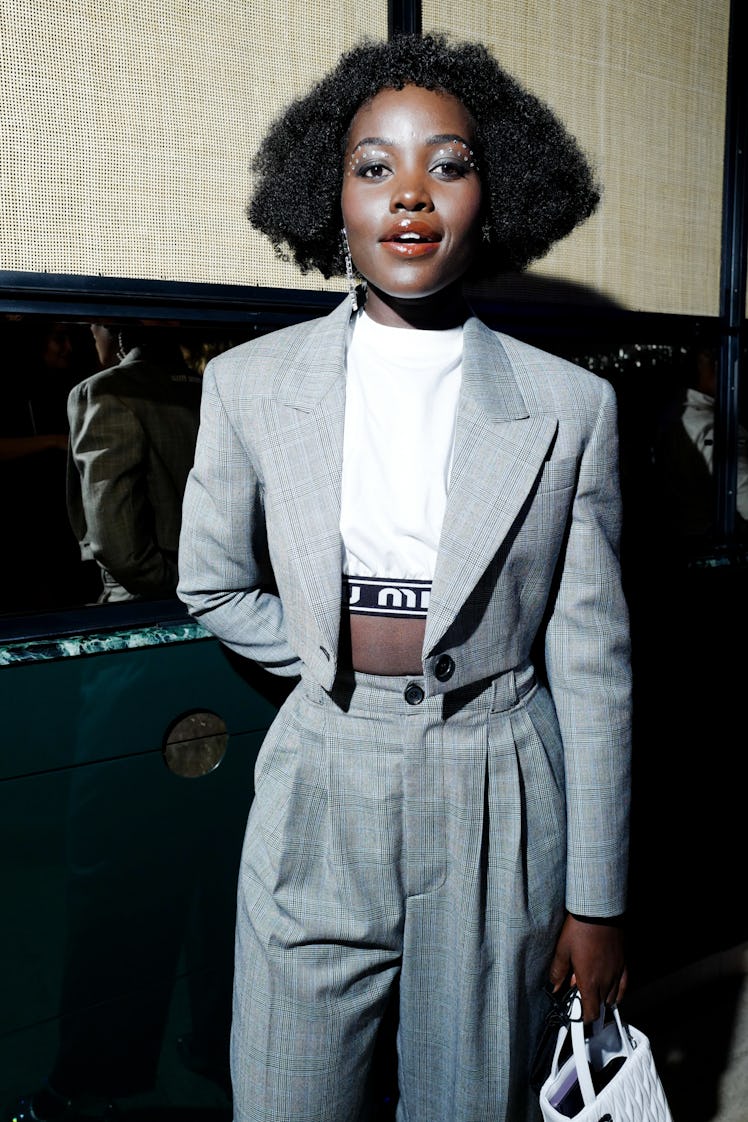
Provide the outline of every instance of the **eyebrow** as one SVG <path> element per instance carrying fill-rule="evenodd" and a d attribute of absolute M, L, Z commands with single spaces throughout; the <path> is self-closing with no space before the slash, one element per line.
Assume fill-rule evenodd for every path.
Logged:
<path fill-rule="evenodd" d="M 470 144 L 465 138 L 458 134 L 437 134 L 426 138 L 425 145 L 430 146 L 447 143 L 454 142 L 462 143 L 469 148 Z M 351 151 L 351 155 L 361 147 L 373 145 L 377 145 L 383 147 L 397 147 L 396 142 L 390 139 L 374 136 L 362 138 Z"/>
<path fill-rule="evenodd" d="M 438 134 L 427 139 L 426 144 L 441 144 L 455 141 L 463 144 L 468 148 L 472 146 L 466 139 L 459 134 Z"/>

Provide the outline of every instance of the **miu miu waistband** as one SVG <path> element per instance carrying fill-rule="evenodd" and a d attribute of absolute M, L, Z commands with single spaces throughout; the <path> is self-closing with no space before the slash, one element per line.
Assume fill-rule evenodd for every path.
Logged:
<path fill-rule="evenodd" d="M 386 579 L 351 576 L 343 575 L 343 602 L 352 614 L 417 618 L 426 618 L 429 602 L 431 586 L 431 581 Z"/>

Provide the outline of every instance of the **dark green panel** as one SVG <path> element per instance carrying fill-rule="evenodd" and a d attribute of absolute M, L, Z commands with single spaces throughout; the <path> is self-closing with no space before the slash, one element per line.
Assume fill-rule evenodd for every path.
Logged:
<path fill-rule="evenodd" d="M 3 922 L 0 928 L 0 1044 L 4 1058 L 0 1071 L 0 1102 L 5 1103 L 39 1085 L 61 1054 L 67 1068 L 90 1089 L 119 1095 L 163 1093 L 163 1068 L 198 1104 L 210 1101 L 210 1084 L 185 1071 L 176 1054 L 177 1037 L 188 1032 L 211 1042 L 215 1063 L 225 1062 L 229 1019 L 236 876 L 246 818 L 253 793 L 252 774 L 264 733 L 231 734 L 223 761 L 212 773 L 195 779 L 178 778 L 165 767 L 160 749 L 145 751 L 134 738 L 135 712 L 129 715 L 132 754 L 115 760 L 81 764 L 0 783 L 0 881 L 3 887 Z M 79 738 L 105 735 L 113 712 L 127 713 L 123 698 L 140 682 L 142 709 L 162 715 L 161 699 L 147 690 L 164 685 L 166 675 L 142 678 L 139 667 L 119 666 L 120 699 L 109 671 L 113 667 L 103 659 L 100 674 L 91 679 L 97 697 L 78 732 Z M 201 685 L 209 705 L 241 692 L 224 663 L 224 690 Z M 162 660 L 141 659 L 141 651 L 130 662 L 163 669 Z"/>
<path fill-rule="evenodd" d="M 0 668 L 0 699 L 4 720 L 0 791 L 0 880 L 4 912 L 0 933 L 0 1107 L 14 1111 L 18 1097 L 38 1089 L 47 1077 L 67 1081 L 66 1091 L 119 1099 L 128 1105 L 177 1108 L 185 1119 L 197 1110 L 228 1121 L 230 1104 L 225 1082 L 230 1013 L 236 880 L 257 755 L 285 688 L 207 639 L 140 647 L 134 634 L 132 648 L 76 657 L 50 657 Z M 219 765 L 197 778 L 185 778 L 166 767 L 163 743 L 178 718 L 195 711 L 217 714 L 221 721 L 184 721 L 170 748 L 171 763 L 200 764 L 203 748 L 218 749 Z M 192 1061 L 208 1067 L 208 1075 L 189 1070 L 178 1049 L 179 1038 L 192 1039 Z"/>
<path fill-rule="evenodd" d="M 219 643 L 208 640 L 0 667 L 0 710 L 3 714 L 3 749 L 0 759 L 0 778 L 24 775 L 140 752 L 159 750 L 171 722 L 188 710 L 205 709 L 218 713 L 232 733 L 266 729 L 277 709 L 233 668 Z M 271 690 L 276 684 L 250 669 L 260 690 Z"/>

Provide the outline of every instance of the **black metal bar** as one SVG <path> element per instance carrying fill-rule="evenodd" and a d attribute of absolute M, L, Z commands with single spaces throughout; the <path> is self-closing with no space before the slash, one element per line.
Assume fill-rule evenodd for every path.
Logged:
<path fill-rule="evenodd" d="M 420 0 L 388 0 L 388 34 L 390 38 L 399 33 L 407 33 L 420 35 L 422 31 L 422 17 Z"/>
<path fill-rule="evenodd" d="M 11 271 L 0 271 L 0 314 L 53 316 L 62 319 L 110 319 L 169 321 L 211 325 L 230 324 L 250 325 L 266 329 L 326 314 L 344 298 L 344 293 L 224 284 L 210 284 Z M 638 342 L 642 343 L 679 342 L 686 344 L 707 330 L 716 335 L 721 324 L 716 317 L 708 317 L 632 311 L 609 303 L 587 304 L 570 296 L 563 301 L 525 300 L 475 297 L 470 302 L 476 313 L 489 325 L 532 340 L 563 337 L 592 343 Z"/>
<path fill-rule="evenodd" d="M 78 317 L 82 319 L 97 317 L 191 321 L 210 323 L 247 323 L 270 327 L 325 314 L 343 299 L 343 293 L 222 284 L 207 284 L 128 278 L 95 277 L 73 274 L 55 274 L 0 270 L 0 313 L 52 315 L 61 318 Z"/>
<path fill-rule="evenodd" d="M 720 357 L 715 424 L 715 474 L 717 526 L 728 548 L 734 544 L 736 533 L 737 453 L 739 415 L 739 393 L 742 365 L 745 360 L 746 329 L 745 325 L 748 215 L 748 179 L 746 171 L 746 145 L 748 141 L 748 85 L 745 80 L 744 46 L 747 27 L 745 0 L 731 0 L 726 103 L 725 161 L 723 196 L 722 248 L 720 317 L 723 327 Z"/>

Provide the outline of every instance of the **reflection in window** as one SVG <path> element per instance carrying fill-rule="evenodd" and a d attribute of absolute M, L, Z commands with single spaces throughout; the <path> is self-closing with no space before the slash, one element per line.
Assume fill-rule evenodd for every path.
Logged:
<path fill-rule="evenodd" d="M 183 490 L 194 452 L 202 374 L 210 358 L 252 334 L 250 329 L 231 338 L 189 327 L 63 322 L 31 317 L 0 322 L 3 367 L 3 400 L 0 415 L 0 485 L 5 543 L 0 555 L 0 613 L 11 614 L 127 599 L 158 599 L 175 595 L 176 559 Z"/>
<path fill-rule="evenodd" d="M 703 537 L 712 533 L 714 512 L 715 414 L 718 368 L 718 348 L 704 343 L 686 355 L 686 382 L 676 406 L 663 431 L 660 452 L 665 487 L 677 528 L 681 534 L 690 537 Z M 744 534 L 748 521 L 748 432 L 740 425 L 738 435 L 736 512 L 739 533 Z"/>
<path fill-rule="evenodd" d="M 199 420 L 201 378 L 187 367 L 177 341 L 168 333 L 136 326 L 116 328 L 94 323 L 91 328 L 102 370 L 75 386 L 68 399 L 70 438 L 68 465 L 68 509 L 83 561 L 94 560 L 99 566 L 103 587 L 98 601 L 111 602 L 135 599 L 159 599 L 175 595 L 177 580 L 177 554 L 183 492 L 193 460 Z"/>
<path fill-rule="evenodd" d="M 718 370 L 718 345 L 714 340 L 703 338 L 684 344 L 630 345 L 592 350 L 588 354 L 571 356 L 573 360 L 610 380 L 618 394 L 621 438 L 621 462 L 627 536 L 652 555 L 654 551 L 675 549 L 687 556 L 708 555 L 717 539 L 714 447 L 715 405 Z M 745 541 L 748 515 L 748 432 L 741 426 L 738 453 L 737 535 Z"/>

